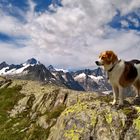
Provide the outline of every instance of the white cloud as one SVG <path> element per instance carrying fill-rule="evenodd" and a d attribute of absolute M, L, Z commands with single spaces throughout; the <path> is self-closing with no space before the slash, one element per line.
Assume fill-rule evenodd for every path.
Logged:
<path fill-rule="evenodd" d="M 124 1 L 118 0 L 119 1 L 105 0 L 86 0 L 63 0 L 63 7 L 57 9 L 55 13 L 52 14 L 48 12 L 38 14 L 33 11 L 35 4 L 31 1 L 29 1 L 30 9 L 25 15 L 26 22 L 24 23 L 19 21 L 15 18 L 8 15 L 3 11 L 0 12 L 0 18 L 4 19 L 0 25 L 0 31 L 11 35 L 18 36 L 24 36 L 29 39 L 23 42 L 26 47 L 20 48 L 12 46 L 15 44 L 0 43 L 0 48 L 4 54 L 0 56 L 0 60 L 10 60 L 9 62 L 20 62 L 24 61 L 30 57 L 34 57 L 38 58 L 41 62 L 47 65 L 51 64 L 59 67 L 68 68 L 92 67 L 100 52 L 107 49 L 111 49 L 118 53 L 120 57 L 127 59 L 130 57 L 129 47 L 132 51 L 131 56 L 135 56 L 138 58 L 140 58 L 138 50 L 134 51 L 140 42 L 139 35 L 136 31 L 120 31 L 110 28 L 106 23 L 110 22 L 116 13 L 116 9 L 120 10 L 122 14 L 126 14 L 138 8 L 139 2 L 136 0 L 128 0 Z M 126 26 L 123 21 L 122 24 Z"/>
<path fill-rule="evenodd" d="M 109 3 L 113 5 L 116 9 L 120 10 L 122 15 L 128 14 L 130 12 L 135 11 L 139 8 L 140 2 L 139 0 L 124 0 L 126 1 L 118 0 L 115 1 L 109 0 Z"/>
<path fill-rule="evenodd" d="M 139 21 L 137 18 L 132 18 L 134 17 L 130 16 L 128 18 L 130 22 L 133 22 L 131 23 L 135 25 L 134 26 L 138 28 L 140 26 Z"/>
<path fill-rule="evenodd" d="M 129 25 L 128 21 L 124 20 L 121 20 L 121 26 L 124 27 L 128 28 L 129 26 Z"/>

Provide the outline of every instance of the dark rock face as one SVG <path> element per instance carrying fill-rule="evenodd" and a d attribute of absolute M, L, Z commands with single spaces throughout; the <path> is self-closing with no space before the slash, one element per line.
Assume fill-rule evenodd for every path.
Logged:
<path fill-rule="evenodd" d="M 16 65 L 13 64 L 9 65 L 9 68 L 5 70 L 6 72 L 13 69 L 18 69 L 22 67 L 22 65 Z"/>
<path fill-rule="evenodd" d="M 84 91 L 84 87 L 83 89 L 81 85 L 80 87 L 80 84 L 76 81 L 75 81 L 72 76 L 68 71 L 65 75 L 66 79 L 67 79 L 66 84 L 70 89 L 72 89 L 80 91 Z"/>
<path fill-rule="evenodd" d="M 56 71 L 52 65 L 50 65 L 46 68 L 51 72 L 55 72 Z"/>
<path fill-rule="evenodd" d="M 60 71 L 53 71 L 54 75 L 55 73 L 55 78 L 57 79 L 58 83 L 60 83 L 64 85 L 70 89 L 72 89 L 80 91 L 84 91 L 84 88 L 76 81 L 74 79 L 70 73 L 68 72 L 64 73 L 66 72 Z"/>
<path fill-rule="evenodd" d="M 71 72 L 72 76 L 76 77 L 74 76 L 78 75 L 82 73 L 85 73 L 87 75 L 102 76 L 105 76 L 105 73 L 103 69 L 99 67 L 98 68 L 93 70 L 87 69 L 80 70 L 73 72 Z"/>
<path fill-rule="evenodd" d="M 3 68 L 8 66 L 8 68 L 4 69 L 6 70 L 1 72 L 4 76 L 7 72 L 8 77 L 31 80 L 36 80 L 48 83 L 52 83 L 56 84 L 60 86 L 64 86 L 70 89 L 81 91 L 102 91 L 111 90 L 111 87 L 106 78 L 105 72 L 100 68 L 93 70 L 87 69 L 83 70 L 79 70 L 75 72 L 68 72 L 61 70 L 62 71 L 57 70 L 51 65 L 47 68 L 42 64 L 40 62 L 33 58 L 30 59 L 29 59 L 24 63 L 17 65 L 13 64 L 9 65 L 4 62 L 0 64 L 0 70 Z M 85 76 L 82 78 L 77 78 L 80 74 L 84 74 Z"/>
<path fill-rule="evenodd" d="M 105 71 L 99 67 L 98 68 L 94 70 L 95 76 L 105 76 Z"/>
<path fill-rule="evenodd" d="M 52 78 L 55 79 L 55 77 L 51 74 L 49 70 L 47 69 L 46 68 L 43 64 L 38 65 L 30 66 L 29 67 L 24 70 L 24 71 L 28 71 L 28 72 L 25 77 L 26 79 L 35 80 L 47 82 L 49 82 Z"/>
<path fill-rule="evenodd" d="M 8 66 L 9 65 L 5 62 L 2 62 L 0 65 L 0 70 L 3 68 Z"/>
<path fill-rule="evenodd" d="M 28 59 L 26 62 L 26 64 L 35 64 L 39 63 L 40 64 L 40 62 L 39 62 L 34 58 L 30 58 L 32 59 Z"/>

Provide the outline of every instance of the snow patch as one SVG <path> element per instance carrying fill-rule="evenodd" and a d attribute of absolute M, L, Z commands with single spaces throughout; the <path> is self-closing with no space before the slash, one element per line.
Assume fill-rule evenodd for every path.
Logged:
<path fill-rule="evenodd" d="M 107 90 L 109 91 L 104 91 L 101 93 L 108 95 L 112 93 L 112 90 Z"/>
<path fill-rule="evenodd" d="M 6 67 L 0 70 L 0 75 L 10 75 L 19 74 L 23 72 L 24 70 L 25 69 L 30 66 L 29 63 L 28 65 L 24 65 L 24 66 L 18 69 L 14 68 L 10 70 L 8 70 L 9 68 L 10 67 Z M 7 69 L 8 71 L 6 71 Z"/>
<path fill-rule="evenodd" d="M 65 73 L 69 72 L 67 71 L 69 70 L 59 69 L 55 68 L 56 71 L 61 71 Z"/>
<path fill-rule="evenodd" d="M 8 69 L 9 69 L 9 67 L 5 67 L 0 70 L 0 75 L 3 75 L 7 73 L 5 71 Z"/>
<path fill-rule="evenodd" d="M 74 78 L 76 80 L 81 79 L 85 79 L 86 78 L 86 74 L 84 73 L 82 73 L 78 75 Z"/>
<path fill-rule="evenodd" d="M 101 76 L 96 76 L 98 77 L 91 75 L 87 75 L 96 82 L 98 83 L 100 80 L 103 80 L 103 77 Z"/>

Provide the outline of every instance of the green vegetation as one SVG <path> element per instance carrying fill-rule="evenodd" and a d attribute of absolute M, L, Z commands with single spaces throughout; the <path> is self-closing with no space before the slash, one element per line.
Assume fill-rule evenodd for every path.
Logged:
<path fill-rule="evenodd" d="M 12 88 L 4 88 L 0 89 L 0 124 L 3 123 L 4 120 L 7 120 L 8 115 L 8 111 L 10 111 L 20 98 L 24 96 L 18 92 L 21 90 L 21 86 L 15 86 Z"/>
<path fill-rule="evenodd" d="M 119 139 L 125 139 L 133 139 L 133 136 L 139 137 L 140 131 L 140 107 L 134 105 L 125 107 L 121 109 L 117 109 L 114 107 L 110 106 L 111 96 L 102 96 L 100 97 L 95 94 L 82 93 L 80 94 L 76 92 L 64 90 L 50 85 L 43 85 L 39 83 L 31 81 L 13 81 L 9 86 L 1 86 L 0 89 L 0 140 L 45 140 L 49 139 L 56 140 L 59 136 L 59 139 L 75 140 L 84 139 L 94 139 L 95 135 L 99 139 L 112 139 L 110 138 Z M 135 131 L 128 131 L 133 129 Z"/>
<path fill-rule="evenodd" d="M 9 114 L 8 111 L 10 111 L 14 106 L 23 96 L 20 92 L 20 91 L 22 87 L 20 86 L 13 86 L 15 87 L 8 88 L 4 88 L 0 89 L 0 139 L 3 140 L 17 140 L 21 139 L 24 135 L 24 133 L 19 131 L 28 125 L 28 121 L 27 118 L 22 118 L 24 119 L 18 118 L 9 118 Z"/>
<path fill-rule="evenodd" d="M 67 139 L 72 140 L 79 140 L 80 138 L 80 134 L 84 131 L 83 127 L 82 129 L 77 129 L 76 125 L 73 125 L 73 128 L 70 130 L 66 130 L 64 135 Z"/>
<path fill-rule="evenodd" d="M 140 115 L 139 117 L 140 111 L 140 107 L 135 107 L 135 108 L 137 112 L 138 117 L 133 120 L 133 123 L 136 129 L 138 130 L 139 134 L 140 134 Z"/>
<path fill-rule="evenodd" d="M 110 124 L 112 123 L 112 114 L 107 113 L 105 116 L 107 123 Z"/>
<path fill-rule="evenodd" d="M 133 120 L 133 124 L 134 124 L 136 129 L 137 129 L 140 135 L 140 115 L 138 118 Z"/>
<path fill-rule="evenodd" d="M 46 122 L 49 123 L 51 120 L 52 119 L 58 118 L 60 115 L 65 109 L 66 108 L 65 105 L 62 104 L 54 108 L 51 112 L 47 112 L 46 115 L 47 113 L 47 118 Z"/>
<path fill-rule="evenodd" d="M 39 126 L 35 123 L 37 121 L 35 120 L 31 120 L 30 115 L 29 115 L 31 111 L 32 106 L 35 99 L 34 95 L 32 93 L 27 103 L 27 108 L 21 113 L 12 118 L 9 115 L 9 113 L 14 107 L 18 102 L 18 101 L 24 97 L 26 97 L 24 95 L 20 93 L 20 91 L 22 88 L 23 87 L 19 85 L 15 85 L 15 86 L 7 88 L 4 88 L 0 89 L 0 140 L 17 140 L 21 139 L 22 140 L 46 140 L 48 137 L 50 132 L 50 128 L 55 124 L 55 120 L 51 125 L 51 126 L 46 129 L 43 128 Z M 53 118 L 54 119 L 55 119 L 60 116 L 60 115 L 64 110 L 66 108 L 65 105 L 62 104 L 53 108 L 51 111 L 46 111 L 44 115 L 46 115 L 46 122 L 49 124 Z"/>
<path fill-rule="evenodd" d="M 67 108 L 63 113 L 63 115 L 67 115 L 66 116 L 70 114 L 68 113 L 75 113 L 76 111 L 77 114 L 83 110 L 86 110 L 87 108 L 87 104 L 85 103 L 83 103 L 79 101 L 77 103 Z"/>
<path fill-rule="evenodd" d="M 25 136 L 23 140 L 47 140 L 47 139 L 49 135 L 50 128 L 46 129 L 43 129 L 42 127 L 35 125 L 37 124 L 32 124 L 26 135 L 26 138 Z"/>

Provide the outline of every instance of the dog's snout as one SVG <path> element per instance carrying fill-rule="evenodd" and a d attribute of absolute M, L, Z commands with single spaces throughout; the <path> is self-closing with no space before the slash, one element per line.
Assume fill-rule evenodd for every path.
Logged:
<path fill-rule="evenodd" d="M 96 65 L 100 65 L 100 62 L 99 61 L 95 61 Z"/>

